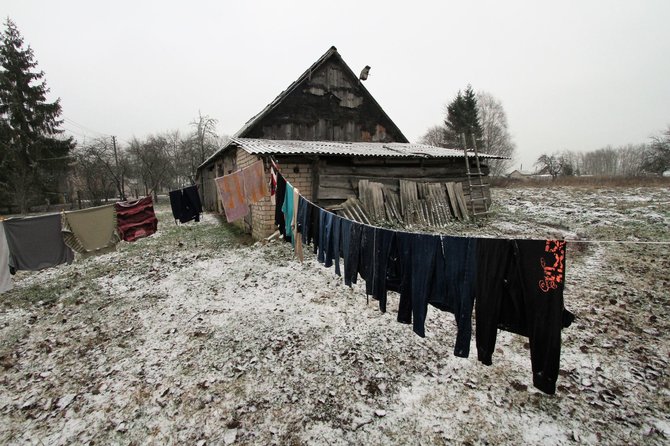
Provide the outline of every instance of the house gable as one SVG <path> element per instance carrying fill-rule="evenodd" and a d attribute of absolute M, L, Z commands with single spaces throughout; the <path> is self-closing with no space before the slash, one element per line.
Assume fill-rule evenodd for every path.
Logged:
<path fill-rule="evenodd" d="M 331 48 L 268 106 L 246 124 L 235 136 L 240 137 L 285 140 L 358 141 L 363 142 L 409 142 L 341 57 L 335 47 Z"/>

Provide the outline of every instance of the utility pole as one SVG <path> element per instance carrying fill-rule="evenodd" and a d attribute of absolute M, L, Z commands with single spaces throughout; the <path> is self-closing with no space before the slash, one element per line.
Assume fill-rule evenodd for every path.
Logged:
<path fill-rule="evenodd" d="M 121 172 L 120 174 L 118 155 L 117 151 L 116 138 L 115 136 L 111 136 L 112 140 L 114 154 L 116 171 L 117 178 L 117 182 L 119 186 L 120 199 L 124 201 L 126 200 L 124 186 L 123 175 Z"/>

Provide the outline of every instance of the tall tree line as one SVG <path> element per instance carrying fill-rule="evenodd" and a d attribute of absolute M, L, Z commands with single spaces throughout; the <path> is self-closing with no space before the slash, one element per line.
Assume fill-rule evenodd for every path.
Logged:
<path fill-rule="evenodd" d="M 608 146 L 589 152 L 564 151 L 559 153 L 541 155 L 536 162 L 537 167 L 544 170 L 553 177 L 579 175 L 632 177 L 650 174 L 660 174 L 670 169 L 670 126 L 666 130 L 650 138 L 650 142 L 639 144 L 630 144 L 619 146 Z"/>
<path fill-rule="evenodd" d="M 57 201 L 68 170 L 70 152 L 75 146 L 72 138 L 64 137 L 60 128 L 62 122 L 60 116 L 62 111 L 59 98 L 52 102 L 47 101 L 48 88 L 42 71 L 38 70 L 33 51 L 30 46 L 24 46 L 24 40 L 13 21 L 7 19 L 0 43 L 0 204 L 17 206 L 21 213 L 25 213 L 31 204 L 53 201 Z"/>
<path fill-rule="evenodd" d="M 114 152 L 111 138 L 98 138 L 87 144 L 83 144 L 75 150 L 71 188 L 84 194 L 84 198 L 100 203 L 105 198 L 120 198 L 126 195 L 153 195 L 157 201 L 159 192 L 195 184 L 197 169 L 204 161 L 227 141 L 227 137 L 217 135 L 216 128 L 217 120 L 206 115 L 199 114 L 190 125 L 192 131 L 183 136 L 179 131 L 166 132 L 139 138 L 135 137 L 128 141 L 120 141 Z"/>
<path fill-rule="evenodd" d="M 443 124 L 430 127 L 421 139 L 421 143 L 442 147 L 472 150 L 475 143 L 478 149 L 482 153 L 497 155 L 507 158 L 496 160 L 487 160 L 490 174 L 496 176 L 505 174 L 511 165 L 515 150 L 515 146 L 510 133 L 506 114 L 502 104 L 499 100 L 489 93 L 482 91 L 476 93 L 469 84 L 463 92 L 459 91 L 454 99 L 445 106 L 445 118 Z"/>

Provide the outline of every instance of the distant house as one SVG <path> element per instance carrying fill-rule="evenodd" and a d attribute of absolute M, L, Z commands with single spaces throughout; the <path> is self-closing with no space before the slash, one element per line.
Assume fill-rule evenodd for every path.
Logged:
<path fill-rule="evenodd" d="M 321 206 L 334 206 L 358 194 L 358 182 L 365 179 L 381 183 L 398 190 L 400 179 L 410 179 L 421 182 L 467 181 L 464 151 L 410 143 L 365 87 L 359 78 L 343 60 L 335 47 L 332 47 L 259 113 L 248 121 L 229 142 L 198 167 L 198 180 L 205 210 L 223 212 L 214 182 L 215 178 L 248 166 L 260 159 L 265 161 L 268 169 L 270 157 L 278 162 L 284 176 L 307 198 Z M 257 239 L 275 231 L 273 206 L 268 198 L 250 206 L 251 212 L 240 224 Z M 482 155 L 482 173 L 488 175 L 486 159 L 499 157 Z M 469 153 L 468 158 L 474 171 L 474 161 Z"/>
<path fill-rule="evenodd" d="M 533 173 L 516 169 L 509 174 L 508 173 L 508 177 L 514 179 L 524 180 L 528 180 L 532 177 Z"/>

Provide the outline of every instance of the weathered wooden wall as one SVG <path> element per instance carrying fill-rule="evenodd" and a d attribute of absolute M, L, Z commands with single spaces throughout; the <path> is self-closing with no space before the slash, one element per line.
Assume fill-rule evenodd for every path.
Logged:
<path fill-rule="evenodd" d="M 364 93 L 359 80 L 351 75 L 343 66 L 341 59 L 333 58 L 325 63 L 291 93 L 272 111 L 242 135 L 242 137 L 287 140 L 309 140 L 387 142 L 407 142 L 400 132 L 375 101 Z"/>
<path fill-rule="evenodd" d="M 385 184 L 394 192 L 399 192 L 399 179 L 405 179 L 428 183 L 438 183 L 451 182 L 462 183 L 465 196 L 469 200 L 470 193 L 466 173 L 465 162 L 463 158 L 452 158 L 413 160 L 397 158 L 338 158 L 332 157 L 319 159 L 318 166 L 318 180 L 315 197 L 318 203 L 326 206 L 338 204 L 352 196 L 358 196 L 358 185 L 360 180 L 368 180 Z M 488 176 L 488 166 L 482 162 L 482 172 Z M 480 188 L 474 188 L 474 197 L 481 197 Z M 478 177 L 472 177 L 473 184 L 479 184 Z M 471 170 L 475 171 L 474 161 L 471 161 Z"/>
<path fill-rule="evenodd" d="M 359 181 L 366 180 L 386 185 L 393 194 L 400 196 L 400 180 L 411 180 L 420 183 L 460 183 L 470 212 L 469 199 L 470 192 L 463 158 L 430 159 L 372 158 L 356 158 L 301 156 L 276 156 L 283 175 L 292 184 L 300 189 L 301 194 L 324 208 L 339 205 L 351 197 L 359 197 Z M 212 169 L 204 169 L 203 184 L 204 205 L 206 210 L 223 213 L 214 182 L 214 178 L 246 167 L 260 158 L 255 155 L 251 155 L 242 149 L 235 147 L 227 151 L 212 165 Z M 250 206 L 251 213 L 236 224 L 257 238 L 265 237 L 274 231 L 274 207 L 268 198 Z M 480 188 L 474 188 L 475 197 L 481 197 Z M 480 201 L 475 208 L 478 212 L 484 209 Z M 488 167 L 482 163 L 483 174 L 488 174 Z M 477 177 L 472 177 L 473 184 L 479 184 Z M 490 204 L 490 194 L 486 195 Z"/>

